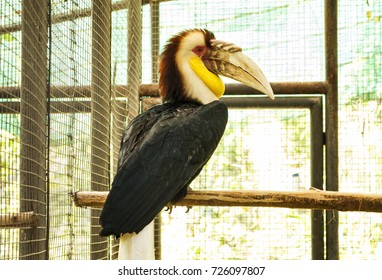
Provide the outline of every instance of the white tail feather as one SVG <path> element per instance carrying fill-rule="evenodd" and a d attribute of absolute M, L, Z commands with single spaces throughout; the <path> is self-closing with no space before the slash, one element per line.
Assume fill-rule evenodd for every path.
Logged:
<path fill-rule="evenodd" d="M 154 222 L 149 223 L 143 230 L 138 233 L 140 234 L 125 234 L 120 237 L 118 260 L 155 260 L 154 249 Z"/>

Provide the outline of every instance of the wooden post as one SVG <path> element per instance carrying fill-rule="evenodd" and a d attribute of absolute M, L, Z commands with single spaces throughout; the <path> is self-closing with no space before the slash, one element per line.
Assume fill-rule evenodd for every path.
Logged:
<path fill-rule="evenodd" d="M 93 0 L 92 11 L 92 67 L 91 104 L 91 119 L 92 123 L 91 132 L 91 189 L 94 191 L 108 190 L 110 185 L 110 101 L 111 69 L 110 65 L 111 55 L 111 0 Z M 91 212 L 91 259 L 108 259 L 108 240 L 99 236 L 100 227 L 99 222 L 100 211 L 94 208 Z"/>
<path fill-rule="evenodd" d="M 46 163 L 47 98 L 47 53 L 48 31 L 48 1 L 38 1 L 22 0 L 22 42 L 21 67 L 20 113 L 20 212 L 27 212 L 34 211 L 37 218 L 37 226 L 33 228 L 29 228 L 20 230 L 20 236 L 19 259 L 23 260 L 28 259 L 44 259 L 48 258 L 48 250 L 46 246 L 47 232 L 47 217 L 46 212 L 47 208 Z"/>

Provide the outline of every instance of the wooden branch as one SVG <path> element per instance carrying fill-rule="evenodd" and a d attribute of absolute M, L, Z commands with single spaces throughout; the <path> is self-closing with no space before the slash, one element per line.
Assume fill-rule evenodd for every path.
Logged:
<path fill-rule="evenodd" d="M 234 206 L 251 207 L 272 207 L 310 209 L 324 209 L 342 211 L 382 212 L 382 194 L 347 193 L 339 192 L 322 191 L 317 189 L 311 188 L 310 190 L 297 192 L 287 191 L 262 191 L 258 190 L 232 191 L 214 191 L 210 190 L 198 191 L 189 191 L 185 198 L 174 204 L 174 206 L 226 206 L 230 207 Z M 102 208 L 107 196 L 108 192 L 76 192 L 73 198 L 77 206 L 86 207 Z"/>
<path fill-rule="evenodd" d="M 69 194 L 71 195 L 76 206 L 81 207 L 99 208 L 103 208 L 106 198 L 109 192 L 107 191 L 78 191 L 80 192 L 76 192 L 73 194 Z"/>
<path fill-rule="evenodd" d="M 19 228 L 24 227 L 22 228 L 29 227 L 35 227 L 37 223 L 37 218 L 36 214 L 32 211 L 29 212 L 17 213 L 0 214 L 0 228 Z"/>

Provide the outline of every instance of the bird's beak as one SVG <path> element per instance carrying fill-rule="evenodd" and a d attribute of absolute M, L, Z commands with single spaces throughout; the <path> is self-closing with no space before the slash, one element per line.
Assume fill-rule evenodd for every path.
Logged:
<path fill-rule="evenodd" d="M 208 70 L 218 75 L 222 75 L 231 78 L 251 87 L 267 95 L 272 99 L 274 99 L 274 94 L 270 84 L 261 70 L 255 62 L 243 53 L 241 48 L 233 44 L 217 40 L 211 40 L 211 48 L 202 58 L 205 65 Z"/>

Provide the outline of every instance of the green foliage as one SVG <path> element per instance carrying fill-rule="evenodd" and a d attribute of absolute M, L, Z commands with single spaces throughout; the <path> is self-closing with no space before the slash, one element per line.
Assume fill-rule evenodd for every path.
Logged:
<path fill-rule="evenodd" d="M 8 33 L 3 33 L 5 34 L 1 34 L 0 37 L 0 45 L 3 41 L 6 42 L 11 42 L 16 40 L 16 39 L 12 34 Z"/>

